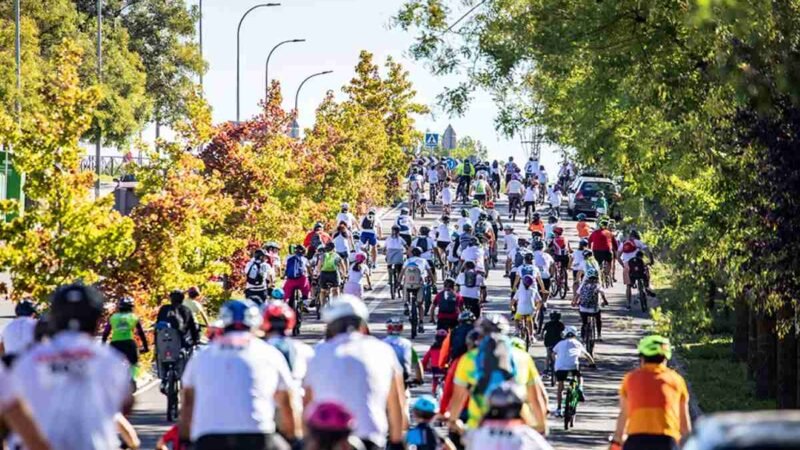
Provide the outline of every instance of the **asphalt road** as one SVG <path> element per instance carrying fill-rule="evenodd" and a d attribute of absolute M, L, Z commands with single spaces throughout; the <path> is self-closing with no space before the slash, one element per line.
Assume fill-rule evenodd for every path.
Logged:
<path fill-rule="evenodd" d="M 563 422 L 554 417 L 550 418 L 550 434 L 548 439 L 557 449 L 607 449 L 608 436 L 612 433 L 617 413 L 617 390 L 623 374 L 637 364 L 635 346 L 649 320 L 640 312 L 629 313 L 624 307 L 624 290 L 620 282 L 606 293 L 611 304 L 603 312 L 603 341 L 598 343 L 595 353 L 598 363 L 597 371 L 585 371 L 585 386 L 587 401 L 579 406 L 574 429 L 563 431 Z M 165 419 L 166 401 L 155 384 L 137 392 L 135 409 L 130 418 L 143 442 L 143 448 L 153 448 L 157 438 L 171 426 Z M 373 276 L 374 290 L 365 292 L 365 299 L 371 312 L 370 329 L 378 337 L 385 335 L 384 322 L 390 317 L 402 317 L 402 301 L 389 300 L 386 272 L 380 264 Z M 498 265 L 498 270 L 491 271 L 487 279 L 489 304 L 485 306 L 488 311 L 508 313 L 509 282 Z M 548 300 L 548 309 L 561 311 L 565 325 L 581 326 L 577 310 L 569 306 L 569 296 L 564 300 Z M 322 338 L 323 324 L 314 320 L 304 321 L 301 339 L 312 345 Z M 434 326 L 426 323 L 426 332 L 415 339 L 415 348 L 421 356 L 432 344 Z M 577 237 L 574 222 L 562 216 L 561 222 L 573 246 L 577 248 Z M 7 302 L 0 300 L 0 329 L 13 316 L 13 307 Z M 545 350 L 541 343 L 536 343 L 530 348 L 540 370 L 544 370 Z M 418 227 L 423 224 L 432 226 L 439 215 L 439 207 L 433 205 L 431 213 L 416 221 Z M 397 215 L 397 210 L 389 210 L 382 221 L 386 232 Z M 518 235 L 529 235 L 519 218 L 514 224 Z M 551 409 L 555 409 L 555 390 L 547 385 Z M 430 383 L 414 390 L 413 396 L 430 390 Z M 498 211 L 507 211 L 505 202 L 498 202 Z M 500 244 L 500 261 L 505 260 Z M 621 271 L 616 276 L 621 282 Z M 379 255 L 379 263 L 384 261 Z"/>

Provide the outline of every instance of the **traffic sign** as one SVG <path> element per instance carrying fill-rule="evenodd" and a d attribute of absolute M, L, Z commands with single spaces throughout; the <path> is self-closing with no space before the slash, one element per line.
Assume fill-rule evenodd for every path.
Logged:
<path fill-rule="evenodd" d="M 439 134 L 435 133 L 426 133 L 425 136 L 425 146 L 432 149 L 438 147 L 439 143 Z"/>

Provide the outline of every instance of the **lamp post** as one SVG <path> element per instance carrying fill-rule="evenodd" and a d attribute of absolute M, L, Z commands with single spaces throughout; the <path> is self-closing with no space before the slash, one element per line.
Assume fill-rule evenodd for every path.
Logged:
<path fill-rule="evenodd" d="M 292 125 L 292 137 L 299 138 L 299 124 L 297 120 L 299 113 L 298 105 L 299 103 L 299 95 L 303 86 L 307 82 L 311 79 L 316 77 L 329 74 L 333 72 L 332 70 L 328 70 L 312 74 L 304 79 L 299 86 L 296 92 L 294 112 L 295 112 L 295 118 Z"/>
<path fill-rule="evenodd" d="M 199 38 L 199 49 L 201 56 L 201 61 L 203 61 L 203 0 L 199 0 L 199 28 L 198 32 Z M 203 90 L 204 85 L 203 84 L 203 70 L 201 69 L 199 76 L 199 80 L 201 87 L 201 95 Z"/>
<path fill-rule="evenodd" d="M 96 0 L 97 18 L 97 69 L 98 84 L 102 83 L 102 0 Z M 97 121 L 96 145 L 95 154 L 95 169 L 96 173 L 95 190 L 95 199 L 100 197 L 101 147 L 102 132 L 99 119 Z"/>
<path fill-rule="evenodd" d="M 261 4 L 257 4 L 246 11 L 242 16 L 238 24 L 237 31 L 237 42 L 236 59 L 237 63 L 236 80 L 236 121 L 240 122 L 240 33 L 242 24 L 245 18 L 254 10 L 259 8 L 268 7 L 280 6 L 280 3 L 265 3 Z"/>
<path fill-rule="evenodd" d="M 265 65 L 265 86 L 266 92 L 265 99 L 269 92 L 269 78 L 268 73 L 270 60 L 273 52 L 284 44 L 305 42 L 305 39 L 293 39 L 291 40 L 286 40 L 279 43 L 272 48 L 268 55 Z"/>

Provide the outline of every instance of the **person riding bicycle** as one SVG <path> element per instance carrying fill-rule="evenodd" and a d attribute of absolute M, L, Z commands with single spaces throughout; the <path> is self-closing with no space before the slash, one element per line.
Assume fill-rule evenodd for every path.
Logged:
<path fill-rule="evenodd" d="M 488 199 L 492 198 L 493 194 L 492 188 L 484 175 L 480 174 L 475 182 L 472 184 L 470 192 L 472 197 L 481 204 L 484 204 Z"/>
<path fill-rule="evenodd" d="M 133 313 L 134 301 L 132 297 L 122 297 L 119 301 L 117 307 L 117 312 L 111 315 L 106 324 L 102 336 L 101 340 L 104 344 L 110 337 L 110 346 L 116 349 L 126 357 L 133 370 L 132 376 L 135 381 L 138 374 L 139 346 L 134 338 L 137 336 L 142 344 L 142 352 L 146 354 L 149 350 L 146 336 L 139 317 Z"/>
<path fill-rule="evenodd" d="M 472 228 L 473 222 L 469 217 L 469 212 L 466 208 L 462 208 L 460 212 L 460 216 L 457 222 L 456 226 L 456 230 L 460 233 L 464 231 L 464 225 L 468 225 Z"/>
<path fill-rule="evenodd" d="M 620 410 L 610 448 L 614 450 L 678 450 L 679 444 L 692 430 L 691 418 L 689 410 L 689 392 L 685 381 L 681 375 L 666 366 L 672 355 L 671 344 L 667 338 L 657 335 L 649 335 L 640 340 L 638 348 L 640 367 L 627 373 L 624 377 L 619 390 L 620 398 Z"/>
<path fill-rule="evenodd" d="M 553 257 L 544 251 L 545 243 L 541 241 L 538 241 L 533 243 L 533 250 L 534 264 L 537 268 L 541 276 L 545 291 L 549 291 L 552 278 L 555 270 Z"/>
<path fill-rule="evenodd" d="M 543 343 L 546 349 L 546 356 L 547 366 L 549 369 L 554 360 L 553 353 L 553 349 L 562 339 L 563 333 L 565 329 L 565 325 L 561 321 L 561 314 L 557 311 L 552 311 L 549 315 L 549 320 L 543 325 Z M 555 373 L 551 373 L 550 376 L 554 377 Z"/>
<path fill-rule="evenodd" d="M 6 325 L 4 329 L 0 332 L 0 355 L 6 365 L 10 367 L 14 359 L 28 349 L 34 342 L 34 336 L 37 323 L 36 315 L 37 311 L 35 304 L 31 301 L 26 299 L 19 302 L 15 307 L 15 318 Z"/>
<path fill-rule="evenodd" d="M 573 280 L 573 295 L 577 293 L 579 287 L 585 273 L 586 265 L 585 253 L 588 247 L 588 241 L 585 239 L 581 239 L 577 250 L 572 253 L 570 257 Z"/>
<path fill-rule="evenodd" d="M 371 290 L 372 288 L 371 282 L 369 276 L 370 270 L 366 262 L 366 256 L 363 252 L 355 254 L 353 262 L 351 264 L 350 262 L 347 280 L 344 285 L 343 293 L 353 295 L 359 298 L 363 297 L 363 289 L 362 280 L 366 279 L 367 283 L 367 290 Z"/>
<path fill-rule="evenodd" d="M 597 194 L 597 197 L 593 205 L 598 216 L 603 216 L 607 214 L 609 210 L 608 207 L 608 202 L 605 195 L 604 191 L 600 190 Z"/>
<path fill-rule="evenodd" d="M 583 388 L 583 382 L 580 370 L 580 360 L 582 356 L 590 361 L 590 366 L 594 366 L 596 362 L 576 336 L 578 330 L 573 326 L 569 326 L 564 329 L 563 339 L 553 347 L 553 353 L 555 356 L 554 366 L 557 383 L 557 404 L 556 417 L 562 417 L 562 393 L 564 389 L 564 383 L 570 375 L 577 377 L 579 395 L 582 401 L 584 399 Z"/>
<path fill-rule="evenodd" d="M 603 219 L 599 223 L 599 228 L 592 232 L 588 238 L 589 246 L 593 253 L 595 259 L 602 269 L 603 263 L 607 263 L 609 272 L 610 272 L 613 259 L 613 249 L 617 247 L 616 239 L 613 234 L 608 228 L 608 220 Z M 608 274 L 613 277 L 613 273 Z"/>
<path fill-rule="evenodd" d="M 484 284 L 484 275 L 477 269 L 476 262 L 472 260 L 468 260 L 463 263 L 462 271 L 455 280 L 457 287 L 457 292 L 462 296 L 465 308 L 472 312 L 475 317 L 480 317 L 481 309 L 481 289 Z M 470 248 L 478 248 L 476 245 Z"/>
<path fill-rule="evenodd" d="M 198 326 L 204 327 L 208 327 L 211 322 L 204 306 L 204 297 L 197 286 L 191 286 L 186 291 L 187 298 L 184 303 L 192 312 Z"/>
<path fill-rule="evenodd" d="M 417 229 L 412 218 L 409 214 L 409 209 L 405 207 L 400 209 L 400 214 L 396 220 L 396 224 L 399 228 L 399 235 L 406 241 L 406 245 L 409 246 L 411 245 L 412 236 L 417 233 Z"/>
<path fill-rule="evenodd" d="M 182 440 L 191 440 L 196 450 L 260 448 L 285 448 L 289 445 L 298 446 L 302 430 L 298 419 L 298 408 L 291 399 L 296 386 L 285 358 L 278 349 L 257 338 L 254 333 L 262 323 L 262 317 L 257 306 L 250 301 L 230 300 L 221 306 L 220 317 L 224 324 L 224 334 L 210 343 L 203 351 L 197 352 L 188 361 L 182 379 L 182 401 L 179 427 Z"/>
<path fill-rule="evenodd" d="M 544 195 L 547 191 L 549 186 L 549 177 L 546 168 L 541 164 L 538 172 L 539 194 L 542 203 L 544 199 Z"/>
<path fill-rule="evenodd" d="M 421 257 L 423 251 L 418 247 L 414 247 L 411 252 L 411 256 L 404 262 L 399 278 L 402 283 L 404 295 L 404 312 L 410 312 L 409 309 L 415 307 L 418 309 L 418 332 L 424 332 L 423 320 L 424 316 L 424 303 L 421 297 L 422 289 L 426 283 L 433 279 L 433 269 L 426 260 Z M 413 295 L 416 303 L 412 305 L 410 300 Z"/>
<path fill-rule="evenodd" d="M 171 328 L 177 330 L 181 337 L 182 348 L 186 349 L 190 349 L 199 343 L 199 329 L 189 308 L 183 304 L 185 297 L 184 291 L 177 289 L 170 292 L 169 297 L 169 304 L 162 305 L 157 312 L 156 323 L 161 322 L 165 322 L 169 324 Z"/>
<path fill-rule="evenodd" d="M 305 256 L 306 250 L 303 245 L 294 245 L 294 254 L 286 258 L 284 276 L 285 281 L 283 287 L 287 302 L 294 308 L 300 308 L 301 305 L 294 305 L 295 293 L 299 291 L 300 293 L 303 306 L 307 305 L 311 289 L 310 280 L 309 281 L 311 267 L 310 262 Z"/>
<path fill-rule="evenodd" d="M 458 188 L 457 190 L 458 194 L 463 196 L 463 201 L 466 202 L 469 195 L 469 192 L 472 180 L 476 173 L 475 167 L 469 158 L 465 158 L 455 169 L 455 173 L 458 178 Z"/>
<path fill-rule="evenodd" d="M 276 298 L 273 302 L 268 303 L 264 309 L 261 325 L 261 329 L 264 333 L 264 341 L 274 347 L 283 355 L 297 387 L 297 394 L 302 398 L 303 392 L 299 387 L 307 372 L 308 363 L 314 355 L 314 349 L 300 340 L 289 337 L 297 321 L 296 313 L 291 307 L 280 299 Z"/>
<path fill-rule="evenodd" d="M 487 402 L 489 408 L 477 429 L 469 431 L 464 438 L 466 450 L 481 450 L 485 449 L 500 450 L 552 450 L 552 448 L 540 434 L 532 428 L 532 424 L 529 417 L 523 413 L 526 395 L 525 389 L 513 382 L 505 382 L 494 389 L 488 395 Z"/>
<path fill-rule="evenodd" d="M 535 157 L 530 156 L 524 167 L 525 177 L 526 184 L 528 184 L 531 180 L 538 179 L 538 174 L 540 165 L 538 161 L 533 158 Z"/>
<path fill-rule="evenodd" d="M 420 248 L 422 252 L 421 257 L 426 260 L 431 268 L 436 267 L 434 263 L 434 252 L 436 248 L 436 243 L 430 236 L 431 232 L 430 228 L 426 226 L 421 226 L 419 230 L 419 235 L 412 240 L 411 248 Z M 436 274 L 435 270 L 432 270 L 432 284 L 436 285 Z"/>
<path fill-rule="evenodd" d="M 424 370 L 431 373 L 432 377 L 432 392 L 435 394 L 439 385 L 443 380 L 446 370 L 446 364 L 442 364 L 442 347 L 444 342 L 448 335 L 448 329 L 438 329 L 435 335 L 433 343 L 423 357 L 421 362 Z"/>
<path fill-rule="evenodd" d="M 548 202 L 553 213 L 558 216 L 560 213 L 560 208 L 563 199 L 562 194 L 558 185 L 554 185 L 550 191 L 548 195 Z"/>
<path fill-rule="evenodd" d="M 243 272 L 246 278 L 246 284 L 244 293 L 247 298 L 260 298 L 259 305 L 266 301 L 269 294 L 268 289 L 272 284 L 273 271 L 271 267 L 266 261 L 266 253 L 260 248 L 254 251 L 252 259 L 246 264 Z"/>
<path fill-rule="evenodd" d="M 332 240 L 336 253 L 345 261 L 347 261 L 351 252 L 355 250 L 354 240 L 350 231 L 345 223 L 340 223 L 337 227 L 337 229 L 333 236 L 333 240 Z"/>
<path fill-rule="evenodd" d="M 445 253 L 452 240 L 451 236 L 453 231 L 450 224 L 450 217 L 447 215 L 443 215 L 434 229 L 436 246 L 434 250 L 439 261 L 443 263 L 445 260 Z"/>
<path fill-rule="evenodd" d="M 274 241 L 268 241 L 263 247 L 265 254 L 265 260 L 272 270 L 273 278 L 281 276 L 282 272 L 280 252 L 280 244 Z"/>
<path fill-rule="evenodd" d="M 576 229 L 578 236 L 578 238 L 583 239 L 587 239 L 590 235 L 592 231 L 590 224 L 586 220 L 586 214 L 580 212 L 576 217 L 578 221 L 576 225 Z"/>
<path fill-rule="evenodd" d="M 456 447 L 446 438 L 441 436 L 433 425 L 433 421 L 436 416 L 437 406 L 436 399 L 430 395 L 422 395 L 413 404 L 411 410 L 413 419 L 416 425 L 408 430 L 406 436 L 406 445 L 410 448 L 418 450 L 455 450 Z"/>
<path fill-rule="evenodd" d="M 366 216 L 363 217 L 360 227 L 361 229 L 360 239 L 361 243 L 370 247 L 371 259 L 371 267 L 373 270 L 376 266 L 377 257 L 378 239 L 383 239 L 382 225 L 381 221 L 377 216 L 377 210 L 374 208 L 370 208 Z"/>
<path fill-rule="evenodd" d="M 303 244 L 306 248 L 308 252 L 307 256 L 309 259 L 313 258 L 318 248 L 322 245 L 326 245 L 332 239 L 330 235 L 324 231 L 324 225 L 320 222 L 316 222 L 312 230 L 308 233 L 304 239 Z"/>
<path fill-rule="evenodd" d="M 386 326 L 387 336 L 382 340 L 393 349 L 403 371 L 403 380 L 405 384 L 407 397 L 409 394 L 408 387 L 413 383 L 418 384 L 422 384 L 424 371 L 423 370 L 422 363 L 410 340 L 401 336 L 404 326 L 403 319 L 397 318 L 390 318 L 386 320 Z"/>
<path fill-rule="evenodd" d="M 550 244 L 550 251 L 555 263 L 560 265 L 566 274 L 569 266 L 570 268 L 570 255 L 573 253 L 568 239 L 563 236 L 564 230 L 561 226 L 555 226 L 553 229 L 554 238 Z"/>
<path fill-rule="evenodd" d="M 457 325 L 459 316 L 464 307 L 463 299 L 461 295 L 455 291 L 456 281 L 452 278 L 446 278 L 443 284 L 444 288 L 434 297 L 430 311 L 431 322 L 436 322 L 437 326 L 437 330 L 448 330 L 452 329 Z"/>
<path fill-rule="evenodd" d="M 445 214 L 450 214 L 451 212 L 452 203 L 455 201 L 456 193 L 453 187 L 452 179 L 449 176 L 445 178 L 441 188 L 442 212 Z"/>
<path fill-rule="evenodd" d="M 642 242 L 638 231 L 632 229 L 628 238 L 622 243 L 619 260 L 623 267 L 623 280 L 626 286 L 626 296 L 628 303 L 628 307 L 630 310 L 631 298 L 631 290 L 636 280 L 640 279 L 644 280 L 645 288 L 648 295 L 654 295 L 649 286 L 649 272 L 646 265 L 652 265 L 654 260 L 652 252 L 647 245 Z M 634 265 L 635 281 L 631 276 L 631 265 Z M 649 259 L 649 264 L 645 264 L 644 258 L 645 252 Z"/>
<path fill-rule="evenodd" d="M 351 231 L 360 229 L 356 218 L 350 211 L 350 207 L 348 203 L 342 203 L 340 210 L 336 217 L 336 224 L 344 223 L 347 227 Z"/>
<path fill-rule="evenodd" d="M 528 226 L 528 230 L 532 233 L 539 232 L 543 238 L 545 234 L 545 225 L 541 218 L 540 214 L 535 211 L 532 215 L 530 224 Z"/>
<path fill-rule="evenodd" d="M 484 213 L 483 207 L 481 202 L 476 199 L 471 201 L 471 206 L 468 211 L 469 215 L 469 220 L 473 225 L 477 223 L 480 217 L 480 214 Z"/>
<path fill-rule="evenodd" d="M 487 201 L 486 206 L 486 211 L 488 223 L 490 224 L 493 235 L 494 240 L 498 239 L 499 231 L 503 225 L 502 220 L 499 213 L 495 208 L 495 203 L 492 201 Z"/>
<path fill-rule="evenodd" d="M 489 244 L 494 241 L 493 231 L 490 224 L 488 220 L 488 214 L 485 212 L 481 212 L 474 226 L 474 235 L 478 240 L 481 245 L 485 244 Z"/>
<path fill-rule="evenodd" d="M 319 274 L 320 293 L 321 298 L 327 298 L 339 295 L 339 289 L 344 275 L 347 269 L 345 259 L 335 252 L 335 245 L 331 242 L 325 245 L 325 250 L 322 256 L 319 260 L 316 270 Z"/>
<path fill-rule="evenodd" d="M 608 304 L 605 294 L 599 283 L 599 273 L 592 267 L 587 269 L 585 278 L 579 287 L 578 292 L 572 302 L 572 306 L 578 306 L 582 324 L 581 335 L 585 337 L 585 332 L 588 325 L 588 320 L 590 316 L 594 316 L 596 321 L 597 340 L 602 341 L 602 321 L 601 306 L 607 306 Z"/>
<path fill-rule="evenodd" d="M 505 181 L 507 185 L 513 176 L 518 174 L 520 170 L 518 165 L 514 161 L 513 156 L 509 156 L 508 160 L 505 164 L 504 168 L 505 176 Z"/>
<path fill-rule="evenodd" d="M 532 275 L 524 275 L 520 284 L 512 296 L 511 307 L 511 311 L 515 313 L 514 318 L 518 323 L 518 329 L 522 330 L 524 328 L 529 338 L 530 342 L 535 342 L 534 335 L 534 323 L 533 319 L 536 305 L 542 302 L 536 285 L 536 281 Z"/>
<path fill-rule="evenodd" d="M 506 194 L 508 198 L 509 208 L 508 218 L 512 219 L 512 209 L 520 210 L 522 206 L 522 199 L 525 189 L 523 184 L 519 181 L 519 177 L 515 174 L 510 177 L 506 184 Z"/>

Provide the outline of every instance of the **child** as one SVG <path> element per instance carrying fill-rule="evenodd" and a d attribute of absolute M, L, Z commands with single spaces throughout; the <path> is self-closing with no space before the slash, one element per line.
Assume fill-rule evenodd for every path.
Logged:
<path fill-rule="evenodd" d="M 580 239 L 587 239 L 591 233 L 591 228 L 588 222 L 586 222 L 586 214 L 580 212 L 577 216 L 578 221 L 576 227 L 577 232 Z"/>
<path fill-rule="evenodd" d="M 543 342 L 547 352 L 546 355 L 547 370 L 549 371 L 553 362 L 553 349 L 561 340 L 565 325 L 560 321 L 561 317 L 560 313 L 556 311 L 552 311 L 549 316 L 550 320 L 543 326 Z M 553 377 L 555 375 L 551 372 L 549 376 Z"/>
<path fill-rule="evenodd" d="M 437 405 L 435 399 L 429 395 L 423 395 L 414 402 L 412 409 L 413 416 L 417 423 L 415 427 L 409 429 L 406 435 L 406 443 L 409 448 L 415 448 L 418 450 L 442 450 L 440 449 L 454 450 L 455 447 L 449 439 L 441 437 L 431 424 L 436 414 Z"/>
<path fill-rule="evenodd" d="M 532 317 L 534 313 L 534 303 L 535 299 L 538 295 L 538 291 L 534 287 L 535 278 L 531 275 L 524 275 L 521 282 L 512 299 L 512 311 L 516 311 L 515 319 L 518 321 L 518 330 L 523 328 L 527 331 L 527 335 L 534 341 L 533 336 L 533 324 Z"/>
<path fill-rule="evenodd" d="M 571 254 L 571 266 L 573 277 L 573 294 L 576 294 L 583 277 L 586 263 L 584 253 L 588 247 L 588 242 L 585 238 L 580 240 L 578 250 Z"/>
<path fill-rule="evenodd" d="M 579 369 L 580 365 L 580 357 L 586 357 L 593 367 L 595 362 L 584 346 L 576 337 L 577 331 L 573 325 L 565 329 L 564 334 L 564 339 L 552 348 L 555 355 L 555 375 L 558 382 L 557 391 L 557 407 L 556 416 L 561 418 L 562 414 L 561 406 L 564 383 L 571 374 L 577 377 L 581 397 L 583 397 L 582 392 L 582 377 Z"/>
<path fill-rule="evenodd" d="M 436 333 L 434 342 L 424 356 L 422 360 L 423 369 L 430 372 L 432 376 L 432 392 L 436 393 L 438 386 L 443 380 L 445 370 L 440 363 L 443 342 L 448 335 L 448 330 L 444 329 L 439 329 Z"/>
<path fill-rule="evenodd" d="M 361 299 L 363 295 L 362 282 L 362 278 L 366 275 L 368 275 L 369 267 L 365 264 L 366 258 L 365 253 L 355 253 L 355 261 L 351 264 L 349 269 L 348 280 L 345 284 L 343 293 L 353 295 Z M 371 285 L 367 287 L 371 290 Z M 368 283 L 369 285 L 369 280 L 367 276 Z"/>

